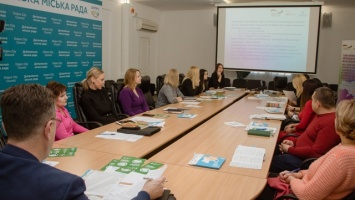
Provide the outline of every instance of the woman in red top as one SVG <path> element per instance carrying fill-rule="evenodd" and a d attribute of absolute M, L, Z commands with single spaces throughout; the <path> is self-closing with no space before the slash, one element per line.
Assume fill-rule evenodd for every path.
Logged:
<path fill-rule="evenodd" d="M 303 82 L 303 91 L 301 95 L 300 107 L 302 111 L 299 113 L 298 117 L 301 121 L 298 123 L 290 124 L 285 127 L 283 132 L 281 130 L 278 139 L 279 140 L 289 133 L 294 133 L 298 135 L 300 135 L 306 128 L 313 118 L 315 114 L 313 110 L 312 109 L 312 101 L 311 97 L 314 92 L 318 87 L 322 87 L 322 84 L 319 79 L 310 79 Z"/>

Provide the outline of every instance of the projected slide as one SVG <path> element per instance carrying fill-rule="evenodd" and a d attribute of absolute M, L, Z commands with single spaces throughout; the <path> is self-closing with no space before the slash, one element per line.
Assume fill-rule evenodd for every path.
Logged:
<path fill-rule="evenodd" d="M 315 72 L 318 41 L 319 13 L 320 8 L 304 7 L 242 7 L 240 8 L 224 8 L 219 10 L 218 42 L 217 53 L 217 62 L 224 63 L 225 68 L 229 68 L 253 71 L 268 71 L 291 72 L 306 72 L 310 73 Z"/>

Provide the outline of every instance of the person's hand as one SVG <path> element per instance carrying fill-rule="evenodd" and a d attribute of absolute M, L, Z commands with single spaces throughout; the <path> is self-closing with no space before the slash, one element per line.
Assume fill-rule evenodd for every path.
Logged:
<path fill-rule="evenodd" d="M 287 106 L 286 110 L 289 111 L 294 111 L 295 109 L 296 108 L 290 105 L 287 105 Z"/>
<path fill-rule="evenodd" d="M 281 182 L 287 183 L 289 184 L 291 180 L 296 179 L 300 179 L 302 178 L 302 174 L 299 172 L 295 173 L 292 171 L 286 171 L 288 170 L 284 171 L 280 173 L 279 172 L 279 177 Z"/>
<path fill-rule="evenodd" d="M 285 171 L 279 173 L 279 177 L 281 181 L 282 182 L 286 183 L 287 178 L 292 175 L 291 171 L 289 171 L 285 170 Z"/>
<path fill-rule="evenodd" d="M 180 102 L 184 100 L 180 97 L 175 97 L 179 103 Z"/>
<path fill-rule="evenodd" d="M 288 125 L 284 128 L 284 130 L 286 133 L 290 133 L 294 132 L 294 125 L 292 124 Z"/>
<path fill-rule="evenodd" d="M 160 178 L 152 180 L 148 180 L 144 185 L 142 191 L 146 191 L 150 196 L 151 199 L 155 199 L 159 197 L 163 194 L 164 188 L 164 183 L 166 179 L 165 177 L 160 177 Z"/>
<path fill-rule="evenodd" d="M 288 153 L 288 149 L 293 146 L 294 146 L 293 142 L 289 140 L 285 140 L 279 145 L 279 149 L 281 153 Z"/>

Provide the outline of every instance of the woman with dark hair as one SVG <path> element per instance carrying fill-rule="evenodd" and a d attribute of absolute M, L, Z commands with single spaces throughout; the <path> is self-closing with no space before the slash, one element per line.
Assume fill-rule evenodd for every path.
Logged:
<path fill-rule="evenodd" d="M 212 89 L 216 89 L 223 88 L 227 85 L 225 85 L 224 68 L 222 64 L 221 63 L 217 63 L 215 69 L 215 70 L 212 74 L 209 83 L 209 88 Z"/>
<path fill-rule="evenodd" d="M 68 111 L 65 107 L 67 103 L 68 98 L 66 93 L 67 87 L 59 82 L 51 81 L 45 86 L 50 89 L 52 91 L 55 98 L 56 118 L 58 120 L 57 125 L 55 137 L 55 141 L 70 137 L 74 135 L 74 133 L 80 133 L 84 132 L 88 130 L 75 122 L 70 115 Z"/>
<path fill-rule="evenodd" d="M 199 87 L 201 91 L 200 92 L 200 93 L 204 92 L 208 90 L 208 71 L 204 69 L 200 69 L 199 74 L 200 72 L 200 80 Z"/>
<path fill-rule="evenodd" d="M 305 81 L 304 81 L 302 85 L 303 85 L 303 91 L 301 95 L 300 108 L 302 111 L 298 114 L 298 118 L 301 119 L 299 123 L 290 124 L 286 126 L 285 125 L 284 131 L 280 131 L 279 138 L 280 138 L 287 134 L 288 133 L 295 133 L 299 135 L 304 131 L 315 115 L 315 114 L 312 108 L 312 96 L 316 88 L 322 87 L 322 83 L 317 79 L 309 79 Z M 295 113 L 292 115 L 296 115 Z"/>

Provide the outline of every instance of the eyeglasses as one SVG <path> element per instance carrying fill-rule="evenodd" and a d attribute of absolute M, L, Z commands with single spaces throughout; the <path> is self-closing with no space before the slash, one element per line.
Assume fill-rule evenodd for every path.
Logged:
<path fill-rule="evenodd" d="M 55 118 L 51 118 L 51 120 L 55 120 L 56 122 L 56 128 L 58 128 L 59 127 L 61 122 L 63 122 L 59 119 Z"/>

